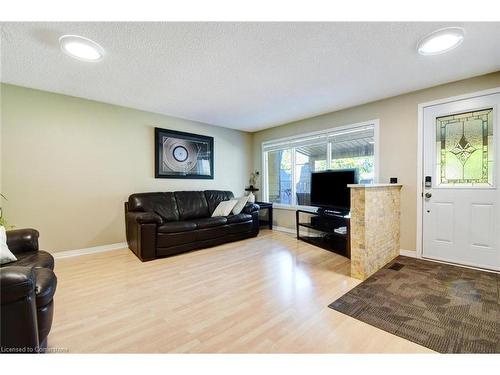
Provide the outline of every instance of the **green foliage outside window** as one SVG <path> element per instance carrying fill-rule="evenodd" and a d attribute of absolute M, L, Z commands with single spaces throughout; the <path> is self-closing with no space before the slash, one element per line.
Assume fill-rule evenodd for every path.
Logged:
<path fill-rule="evenodd" d="M 358 168 L 359 172 L 359 176 L 360 180 L 365 181 L 373 181 L 374 177 L 374 160 L 373 156 L 362 156 L 364 157 L 359 157 L 336 159 L 331 160 L 331 168 L 335 169 Z"/>

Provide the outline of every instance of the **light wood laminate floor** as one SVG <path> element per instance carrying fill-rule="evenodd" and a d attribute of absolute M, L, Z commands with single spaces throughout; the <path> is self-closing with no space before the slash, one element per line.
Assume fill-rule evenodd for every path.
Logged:
<path fill-rule="evenodd" d="M 159 352 L 192 353 L 242 353 L 431 352 L 425 348 L 361 322 L 328 308 L 329 304 L 360 282 L 349 276 L 350 265 L 348 259 L 297 240 L 291 235 L 275 231 L 263 230 L 258 237 L 207 249 L 142 263 L 127 249 L 55 260 L 58 287 L 55 298 L 54 322 L 49 338 L 49 347 L 65 348 L 71 353 L 105 353 L 118 352 L 155 353 Z"/>

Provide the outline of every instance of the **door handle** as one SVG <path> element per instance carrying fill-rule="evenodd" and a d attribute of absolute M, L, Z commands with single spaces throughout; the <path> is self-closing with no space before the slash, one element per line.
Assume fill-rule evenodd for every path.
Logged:
<path fill-rule="evenodd" d="M 425 194 L 425 198 L 430 199 L 432 197 L 432 193 L 428 192 L 426 193 Z"/>

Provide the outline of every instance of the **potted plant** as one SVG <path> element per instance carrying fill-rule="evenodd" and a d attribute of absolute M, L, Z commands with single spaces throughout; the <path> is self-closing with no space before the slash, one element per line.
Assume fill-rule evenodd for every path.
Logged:
<path fill-rule="evenodd" d="M 255 191 L 259 191 L 258 190 L 255 186 L 257 183 L 260 175 L 259 171 L 255 171 L 250 174 L 249 185 L 249 189 L 255 189 Z"/>
<path fill-rule="evenodd" d="M 250 203 L 254 203 L 255 201 L 255 196 L 253 193 L 259 190 L 256 186 L 257 183 L 260 176 L 260 172 L 256 170 L 250 174 L 249 185 L 250 186 L 244 190 L 249 191 L 248 197 L 249 196 L 248 202 Z"/>

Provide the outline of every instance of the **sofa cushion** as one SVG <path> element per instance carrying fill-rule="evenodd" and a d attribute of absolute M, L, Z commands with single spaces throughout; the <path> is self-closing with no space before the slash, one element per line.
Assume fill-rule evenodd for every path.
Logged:
<path fill-rule="evenodd" d="M 240 214 L 246 205 L 250 197 L 251 196 L 242 196 L 244 197 L 237 198 L 237 203 L 233 209 L 232 212 L 234 215 Z"/>
<path fill-rule="evenodd" d="M 237 200 L 233 199 L 232 200 L 224 201 L 220 202 L 212 214 L 211 217 L 226 217 L 231 214 L 232 211 L 234 207 L 237 203 Z"/>
<path fill-rule="evenodd" d="M 235 215 L 231 215 L 227 217 L 227 223 L 230 224 L 243 222 L 252 220 L 252 216 L 248 214 L 242 213 Z"/>
<path fill-rule="evenodd" d="M 195 219 L 191 222 L 195 223 L 198 229 L 203 229 L 223 225 L 227 223 L 227 221 L 226 217 L 211 217 L 207 218 Z"/>
<path fill-rule="evenodd" d="M 179 214 L 174 194 L 175 193 L 168 192 L 164 193 L 158 192 L 152 193 L 142 193 L 130 195 L 128 202 L 129 206 L 129 211 L 150 212 L 154 212 L 161 216 L 166 221 L 175 221 L 179 220 Z"/>
<path fill-rule="evenodd" d="M 33 270 L 35 274 L 35 283 L 36 303 L 37 307 L 45 306 L 51 302 L 55 293 L 57 285 L 57 279 L 54 273 L 50 269 L 44 268 L 35 268 Z"/>
<path fill-rule="evenodd" d="M 199 229 L 193 232 L 197 241 L 201 241 L 213 239 L 225 236 L 229 234 L 229 230 L 228 230 L 230 226 L 226 225 L 220 225 L 220 226 L 201 229 Z"/>
<path fill-rule="evenodd" d="M 195 242 L 196 238 L 194 234 L 196 230 L 181 232 L 173 233 L 158 233 L 157 238 L 157 248 L 166 248 L 179 245 Z"/>
<path fill-rule="evenodd" d="M 177 221 L 175 222 L 168 222 L 158 227 L 158 232 L 161 233 L 175 233 L 188 231 L 195 230 L 197 227 L 195 223 L 190 221 Z"/>
<path fill-rule="evenodd" d="M 0 227 L 0 264 L 5 264 L 16 261 L 17 259 L 13 253 L 10 250 L 7 245 L 7 239 L 5 227 L 1 226 Z"/>
<path fill-rule="evenodd" d="M 174 192 L 175 196 L 179 213 L 180 220 L 187 220 L 206 217 L 210 217 L 209 212 L 207 201 L 203 192 L 201 191 L 182 191 L 178 192 Z"/>
<path fill-rule="evenodd" d="M 38 243 L 39 233 L 37 230 L 30 228 L 24 228 L 20 229 L 11 230 L 7 231 L 7 244 L 11 252 L 15 255 L 24 252 L 34 251 L 38 251 L 39 249 Z"/>
<path fill-rule="evenodd" d="M 33 251 L 21 253 L 20 252 L 17 256 L 18 261 L 7 264 L 6 266 L 18 266 L 47 268 L 53 271 L 54 265 L 54 259 L 52 255 L 44 251 Z"/>
<path fill-rule="evenodd" d="M 236 234 L 240 233 L 251 232 L 253 228 L 253 222 L 251 221 L 242 221 L 244 222 L 232 223 L 231 225 L 227 225 L 229 235 L 230 234 Z"/>
<path fill-rule="evenodd" d="M 229 191 L 211 190 L 207 190 L 203 192 L 205 196 L 208 204 L 209 211 L 210 217 L 214 211 L 219 204 L 223 201 L 229 200 L 234 198 L 233 192 Z"/>

